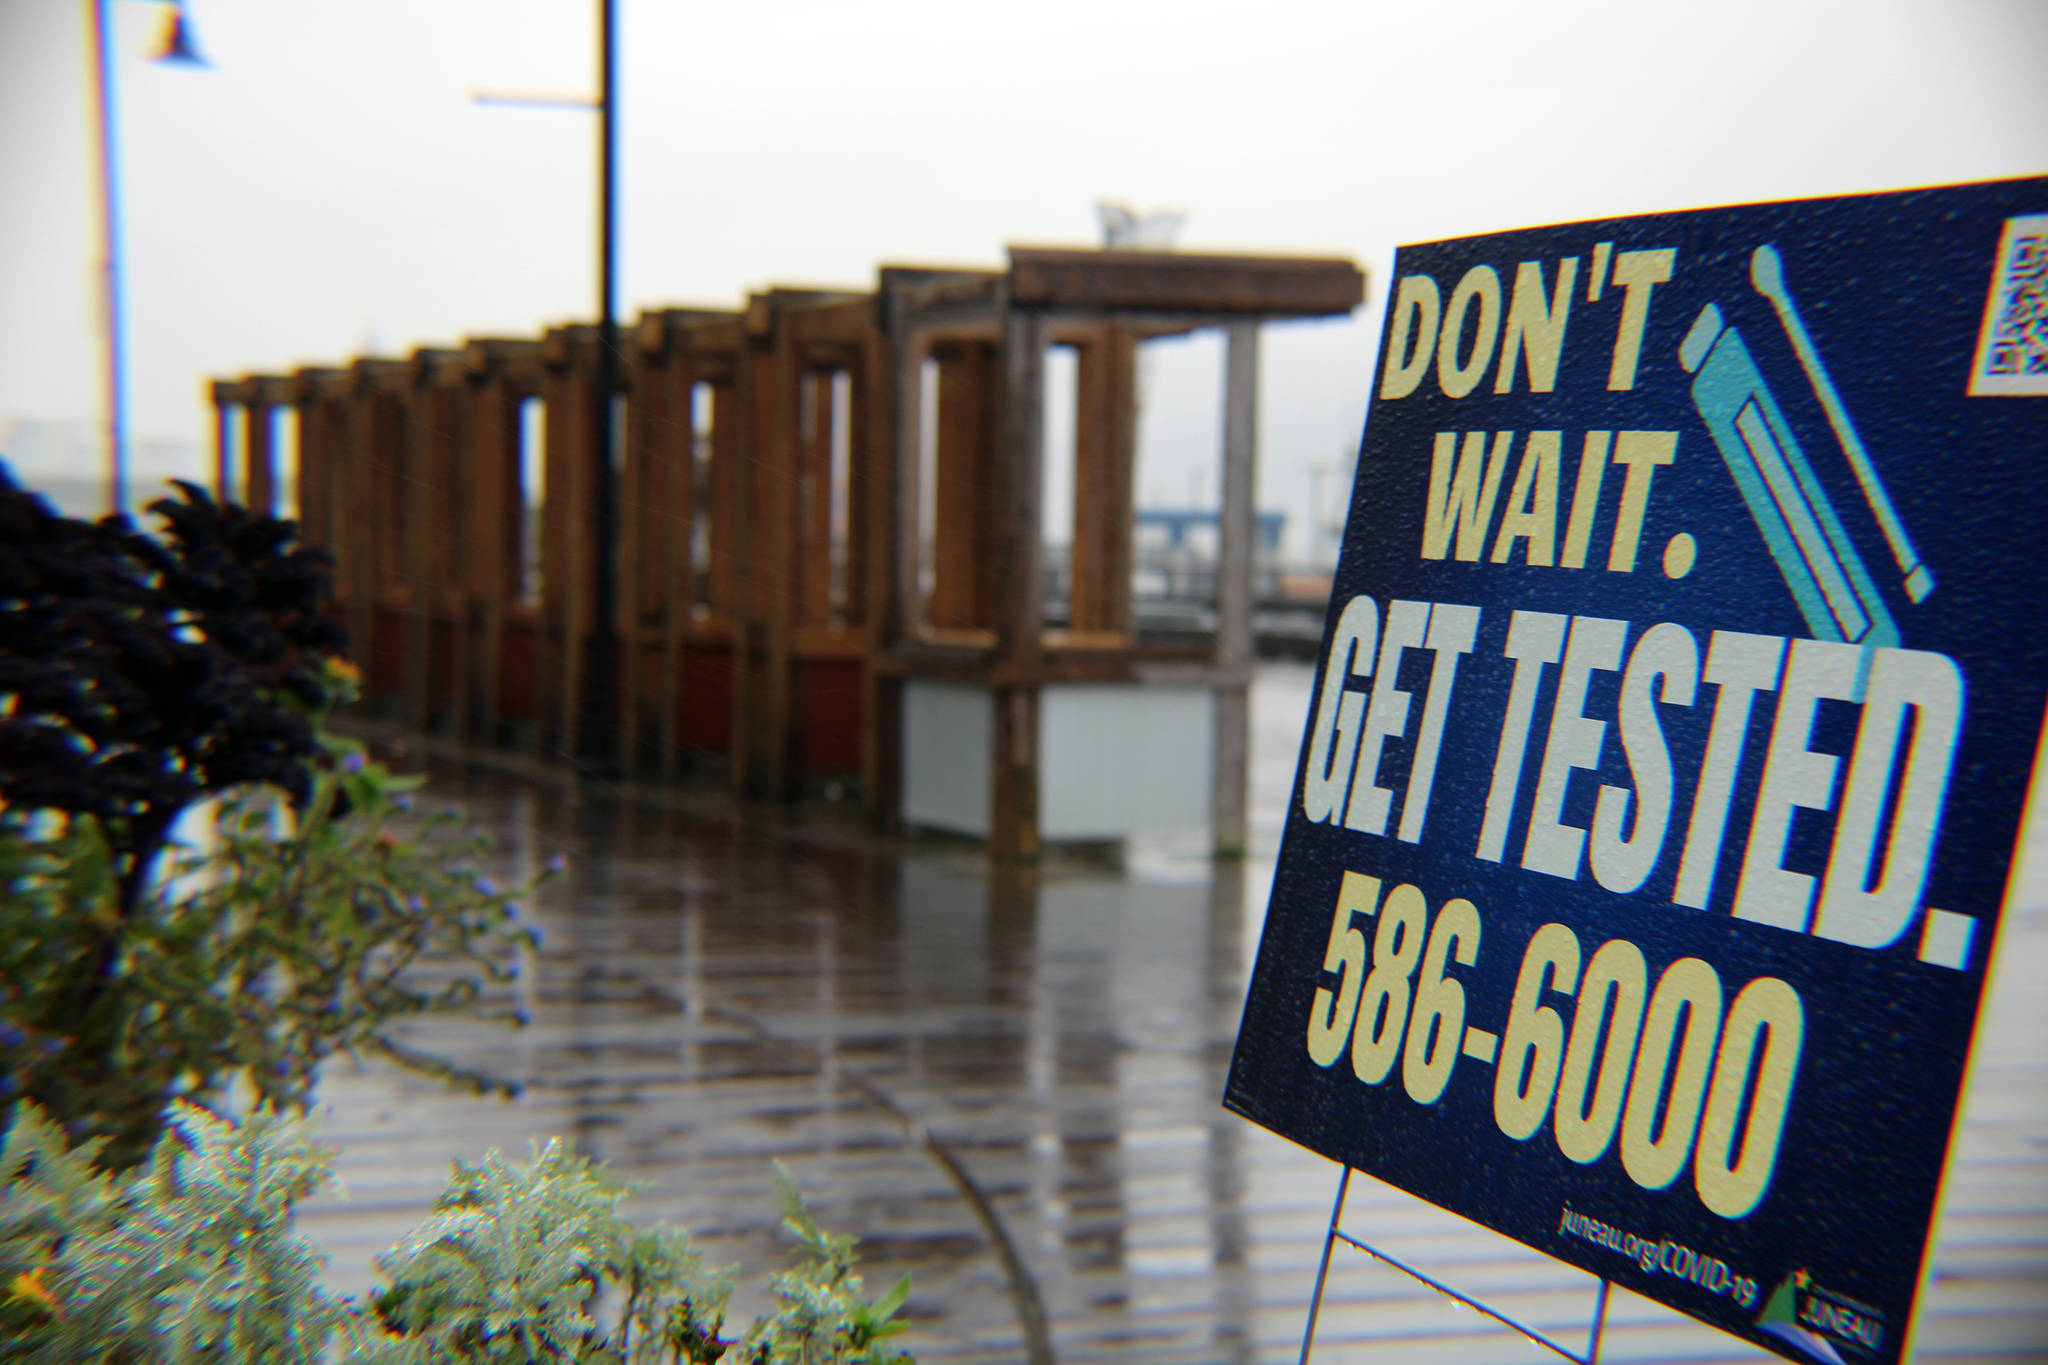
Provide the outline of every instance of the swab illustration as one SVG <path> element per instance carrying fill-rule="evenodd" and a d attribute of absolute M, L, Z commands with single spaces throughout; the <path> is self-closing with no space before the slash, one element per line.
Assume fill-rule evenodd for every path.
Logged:
<path fill-rule="evenodd" d="M 1726 324 L 1717 305 L 1710 303 L 1702 310 L 1680 346 L 1680 364 L 1694 377 L 1690 393 L 1814 638 L 1878 646 L 1898 645 L 1899 633 L 1891 615 L 1738 330 Z"/>
<path fill-rule="evenodd" d="M 1908 597 L 1916 603 L 1924 600 L 1936 586 L 1931 571 L 1919 558 L 1813 344 L 1786 286 L 1780 254 L 1768 243 L 1755 249 L 1751 262 L 1751 283 L 1773 306 L 1898 565 Z"/>

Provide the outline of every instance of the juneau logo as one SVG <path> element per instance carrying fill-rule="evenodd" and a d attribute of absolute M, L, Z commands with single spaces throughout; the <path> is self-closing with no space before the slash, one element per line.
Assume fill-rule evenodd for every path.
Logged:
<path fill-rule="evenodd" d="M 1820 1286 L 1803 1267 L 1785 1278 L 1769 1297 L 1755 1322 L 1757 1327 L 1825 1365 L 1849 1365 L 1840 1348 L 1843 1346 L 1857 1357 L 1876 1352 L 1885 1338 L 1882 1314 L 1870 1306 Z"/>

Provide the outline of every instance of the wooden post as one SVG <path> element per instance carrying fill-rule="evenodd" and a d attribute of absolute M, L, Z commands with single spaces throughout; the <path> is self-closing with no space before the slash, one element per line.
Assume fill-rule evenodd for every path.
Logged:
<path fill-rule="evenodd" d="M 758 746 L 752 755 L 759 771 L 752 793 L 772 801 L 788 800 L 794 793 L 793 759 L 798 722 L 794 693 L 794 629 L 800 584 L 797 573 L 797 468 L 800 455 L 797 424 L 798 369 L 787 325 L 777 327 L 772 351 L 764 359 L 771 373 L 763 442 L 756 444 L 757 469 L 763 477 L 761 490 L 762 538 L 752 564 L 766 600 L 757 595 L 754 615 L 763 633 L 761 652 L 765 673 L 755 729 Z"/>
<path fill-rule="evenodd" d="M 1247 320 L 1228 326 L 1224 407 L 1224 465 L 1217 590 L 1216 681 L 1214 704 L 1212 846 L 1218 857 L 1242 857 L 1247 845 L 1248 693 L 1254 650 L 1252 619 L 1257 444 L 1258 324 Z"/>
<path fill-rule="evenodd" d="M 428 721 L 442 732 L 462 736 L 467 719 L 459 685 L 468 648 L 468 600 L 463 588 L 467 510 L 477 494 L 470 464 L 472 445 L 467 436 L 474 417 L 469 374 L 458 352 L 438 351 L 433 369 L 431 450 L 436 483 L 432 529 L 428 538 L 427 589 L 435 631 L 445 637 L 445 649 L 438 657 L 430 651 Z"/>
<path fill-rule="evenodd" d="M 893 328 L 889 341 L 889 373 L 893 378 L 888 402 L 894 417 L 888 469 L 891 481 L 888 510 L 890 551 L 886 570 L 886 608 L 879 635 L 888 649 L 895 650 L 916 633 L 922 614 L 920 581 L 922 480 L 920 467 L 923 438 L 923 364 L 928 352 L 921 340 L 900 323 Z"/>
<path fill-rule="evenodd" d="M 352 507 L 353 487 L 350 460 L 356 433 L 356 408 L 348 393 L 346 372 L 339 372 L 324 384 L 318 408 L 322 426 L 321 470 L 326 494 L 329 546 L 337 557 L 336 588 L 338 594 L 348 593 L 353 534 Z"/>
<path fill-rule="evenodd" d="M 480 676 L 477 644 L 479 629 L 477 562 L 487 551 L 474 538 L 478 521 L 492 491 L 479 431 L 483 418 L 483 388 L 465 354 L 463 375 L 451 397 L 462 417 L 450 460 L 458 491 L 449 515 L 452 566 L 449 582 L 454 591 L 447 689 L 447 732 L 461 744 L 472 741 Z"/>
<path fill-rule="evenodd" d="M 1004 859 L 1033 858 L 1039 850 L 1038 803 L 1038 732 L 1043 636 L 1042 534 L 1044 321 L 1042 315 L 1012 307 L 1006 298 L 1002 313 L 1002 410 L 998 459 L 1000 495 L 994 507 L 999 531 L 992 546 L 996 647 L 993 701 L 995 711 L 990 853 Z"/>
<path fill-rule="evenodd" d="M 887 543 L 887 523 L 876 516 L 875 501 L 889 486 L 888 389 L 875 380 L 881 357 L 879 335 L 873 335 L 852 355 L 847 369 L 848 431 L 842 614 L 847 626 L 870 626 L 880 614 L 879 597 L 886 585 L 875 573 L 879 548 Z M 876 656 L 876 636 L 869 630 L 866 671 L 871 673 Z"/>
<path fill-rule="evenodd" d="M 925 343 L 901 315 L 901 300 L 887 292 L 887 335 L 871 351 L 877 420 L 889 425 L 877 438 L 876 463 L 883 479 L 874 491 L 874 523 L 879 533 L 873 548 L 873 647 L 868 700 L 871 762 L 863 777 L 871 820 L 880 831 L 893 834 L 902 828 L 903 679 L 897 662 L 899 650 L 918 633 L 922 610 L 920 587 L 923 417 L 922 404 Z"/>
<path fill-rule="evenodd" d="M 459 695 L 474 725 L 465 733 L 492 745 L 499 741 L 506 627 L 509 608 L 521 593 L 520 547 L 525 509 L 520 490 L 521 443 L 520 400 L 501 364 L 480 343 L 469 350 L 471 418 L 466 462 L 469 495 L 463 503 L 463 575 L 471 645 L 462 665 L 467 680 Z"/>
<path fill-rule="evenodd" d="M 324 475 L 319 466 L 319 435 L 318 408 L 311 386 L 302 373 L 288 379 L 290 398 L 296 412 L 296 449 L 290 453 L 293 480 L 297 490 L 297 508 L 300 536 L 306 544 L 325 546 L 327 542 L 324 527 L 325 495 Z"/>
<path fill-rule="evenodd" d="M 741 376 L 749 368 L 743 363 L 736 365 L 734 378 L 712 383 L 712 421 L 710 440 L 708 555 L 708 580 L 704 594 L 711 615 L 732 621 L 736 602 L 736 562 L 745 539 L 744 518 L 746 478 L 742 463 L 742 433 L 746 427 L 749 404 Z"/>
<path fill-rule="evenodd" d="M 893 830 L 900 805 L 901 685 L 891 658 L 901 639 L 894 578 L 900 563 L 896 538 L 902 534 L 901 501 L 917 482 L 901 479 L 894 430 L 897 377 L 888 362 L 893 352 L 889 343 L 878 331 L 864 345 L 854 380 L 856 428 L 849 514 L 857 533 L 857 552 L 848 556 L 849 617 L 858 601 L 858 621 L 868 629 L 868 648 L 863 672 L 861 789 L 869 819 L 884 831 Z"/>
<path fill-rule="evenodd" d="M 302 369 L 293 376 L 294 400 L 298 408 L 296 478 L 302 538 L 309 544 L 320 546 L 331 553 L 339 552 L 333 532 L 333 489 L 330 471 L 330 448 L 326 405 L 314 370 Z M 343 580 L 337 575 L 334 581 L 338 591 Z"/>
<path fill-rule="evenodd" d="M 660 494 L 665 515 L 660 547 L 661 573 L 660 586 L 661 657 L 658 694 L 659 773 L 665 780 L 677 774 L 680 758 L 680 712 L 686 696 L 683 675 L 684 649 L 694 617 L 697 594 L 694 555 L 697 515 L 697 481 L 694 359 L 685 352 L 672 351 L 666 368 L 658 372 L 666 390 L 667 419 L 659 435 L 665 448 L 664 473 Z"/>
<path fill-rule="evenodd" d="M 318 403 L 310 384 L 301 373 L 290 379 L 291 397 L 296 413 L 295 429 L 296 449 L 290 452 L 293 479 L 297 492 L 297 510 L 301 540 L 308 544 L 327 547 L 329 543 L 325 524 L 326 502 L 326 478 L 321 462 L 321 435 Z"/>
<path fill-rule="evenodd" d="M 659 602 L 659 596 L 649 594 L 646 579 L 648 565 L 659 458 L 654 449 L 654 432 L 663 398 L 654 360 L 639 343 L 640 329 L 631 330 L 631 361 L 618 374 L 628 398 L 621 466 L 616 475 L 618 510 L 614 617 L 612 634 L 617 646 L 616 705 L 611 711 L 615 728 L 611 759 L 619 773 L 631 777 L 638 769 L 643 728 L 641 713 L 643 686 L 642 616 L 649 606 Z"/>
<path fill-rule="evenodd" d="M 378 710 L 403 716 L 407 698 L 406 619 L 412 609 L 405 578 L 407 548 L 418 513 L 418 500 L 412 480 L 416 454 L 414 437 L 410 366 L 386 360 L 371 372 L 372 492 L 370 515 L 374 540 L 375 578 L 373 631 L 383 632 L 388 619 L 394 628 L 389 637 L 398 653 L 394 678 L 378 698 Z"/>
<path fill-rule="evenodd" d="M 595 426 L 589 405 L 597 400 L 586 326 L 563 328 L 550 335 L 546 382 L 545 479 L 541 564 L 542 606 L 540 621 L 541 709 L 535 729 L 536 751 L 570 759 L 579 754 L 579 729 L 590 617 L 590 513 L 595 456 L 591 448 Z"/>
<path fill-rule="evenodd" d="M 538 582 L 533 605 L 533 702 L 531 748 L 536 755 L 546 755 L 557 741 L 555 729 L 560 712 L 562 671 L 560 638 L 562 600 L 556 579 L 566 573 L 567 527 L 561 512 L 566 499 L 569 458 L 564 448 L 573 438 L 578 424 L 568 411 L 567 384 L 552 354 L 547 351 L 541 378 L 540 475 L 534 514 L 531 519 Z M 544 343 L 551 351 L 557 341 L 552 333 Z"/>
<path fill-rule="evenodd" d="M 586 372 L 580 339 L 572 332 L 568 341 L 564 389 L 566 442 L 562 507 L 564 551 L 559 573 L 561 622 L 561 682 L 557 756 L 572 762 L 583 753 L 584 688 L 588 681 L 588 637 L 593 625 L 589 593 L 592 562 L 590 501 L 596 460 L 606 457 L 594 447 L 595 421 L 590 404 L 605 401 L 596 391 L 594 377 Z"/>
<path fill-rule="evenodd" d="M 434 599 L 439 595 L 430 563 L 444 486 L 436 461 L 431 354 L 423 350 L 414 354 L 409 386 L 399 400 L 401 430 L 396 452 L 401 460 L 395 490 L 405 512 L 399 519 L 402 536 L 395 568 L 404 608 L 404 639 L 402 719 L 409 728 L 424 730 L 427 724 Z"/>
<path fill-rule="evenodd" d="M 348 623 L 352 656 L 361 671 L 362 698 L 373 707 L 376 701 L 375 624 L 377 569 L 375 554 L 375 472 L 371 465 L 376 444 L 376 400 L 359 361 L 350 379 L 346 444 L 335 469 L 342 492 L 337 504 L 343 520 L 336 540 L 347 547 L 341 566 L 348 589 Z"/>
<path fill-rule="evenodd" d="M 1129 328 L 1105 326 L 1081 349 L 1077 369 L 1077 431 L 1069 625 L 1072 630 L 1129 635 L 1133 627 L 1132 582 L 1133 484 L 1136 444 L 1136 340 Z"/>
<path fill-rule="evenodd" d="M 963 342 L 934 347 L 939 385 L 935 471 L 931 624 L 938 629 L 988 628 L 997 624 L 996 578 L 1002 566 L 992 549 L 1002 535 L 998 520 L 1002 513 L 995 488 L 1002 476 L 1001 462 L 1009 457 L 1008 447 L 998 447 L 1000 424 L 1007 413 L 996 377 L 996 349 L 981 342 Z"/>
<path fill-rule="evenodd" d="M 771 358 L 759 352 L 749 339 L 742 342 L 736 361 L 733 428 L 728 449 L 717 452 L 728 470 L 731 505 L 726 551 L 719 565 L 727 575 L 732 661 L 732 712 L 730 730 L 730 776 L 735 795 L 747 796 L 753 788 L 750 776 L 761 755 L 756 735 L 757 689 L 763 682 L 758 661 L 765 646 L 757 616 L 765 607 L 768 531 L 760 512 L 764 486 L 772 479 L 762 452 L 770 428 L 769 407 L 773 391 Z"/>
<path fill-rule="evenodd" d="M 832 618 L 833 525 L 832 521 L 833 479 L 834 374 L 831 370 L 812 369 L 802 373 L 794 398 L 800 405 L 804 422 L 798 446 L 800 476 L 796 487 L 799 578 L 798 619 L 806 624 L 827 624 Z"/>

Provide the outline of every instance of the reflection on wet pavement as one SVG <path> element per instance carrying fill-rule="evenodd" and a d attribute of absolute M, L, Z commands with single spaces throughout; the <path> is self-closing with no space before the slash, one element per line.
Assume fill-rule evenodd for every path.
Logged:
<path fill-rule="evenodd" d="M 913 1275 L 908 1345 L 924 1361 L 1023 1359 L 1025 1342 L 1010 1279 L 971 1205 L 913 1136 L 919 1123 L 949 1150 L 993 1206 L 1044 1304 L 1059 1360 L 1274 1361 L 1295 1359 L 1337 1167 L 1223 1112 L 1219 1100 L 1311 684 L 1305 666 L 1263 667 L 1255 687 L 1254 856 L 1241 866 L 1208 862 L 1199 833 L 1139 842 L 1116 857 L 1052 859 L 1035 870 L 991 873 L 978 847 L 941 841 L 879 846 L 837 811 L 737 813 L 710 799 L 579 799 L 571 788 L 472 769 L 438 768 L 428 796 L 460 804 L 498 837 L 505 874 L 529 874 L 556 851 L 571 859 L 534 908 L 549 937 L 524 981 L 533 1028 L 440 1024 L 424 1035 L 436 1048 L 530 1082 L 521 1101 L 477 1100 L 384 1068 L 330 1067 L 322 1133 L 339 1147 L 347 1199 L 322 1198 L 301 1224 L 330 1254 L 337 1287 L 367 1286 L 370 1257 L 424 1215 L 453 1158 L 559 1134 L 646 1184 L 629 1213 L 688 1226 L 715 1260 L 741 1268 L 733 1315 L 742 1324 L 767 1306 L 762 1286 L 788 1254 L 772 1192 L 772 1158 L 785 1162 L 827 1227 L 859 1234 L 871 1291 Z M 2020 988 L 2048 959 L 2048 877 L 2008 923 L 1923 1319 L 1921 1359 L 2048 1358 L 2048 1000 Z M 1347 1227 L 1567 1343 L 1584 1341 L 1593 1279 L 1367 1178 L 1353 1180 Z M 1555 1358 L 1363 1256 L 1339 1255 L 1318 1331 L 1318 1360 L 1520 1361 Z M 1770 1359 L 1646 1300 L 1616 1294 L 1602 1356 L 1609 1361 Z M 912 1132 L 858 1083 L 863 1080 L 913 1120 Z"/>

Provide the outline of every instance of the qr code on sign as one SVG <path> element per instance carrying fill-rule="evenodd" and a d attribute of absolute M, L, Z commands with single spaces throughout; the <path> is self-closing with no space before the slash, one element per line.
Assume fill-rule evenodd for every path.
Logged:
<path fill-rule="evenodd" d="M 2002 234 L 1968 389 L 1971 395 L 2048 395 L 2048 213 L 2008 219 Z"/>

